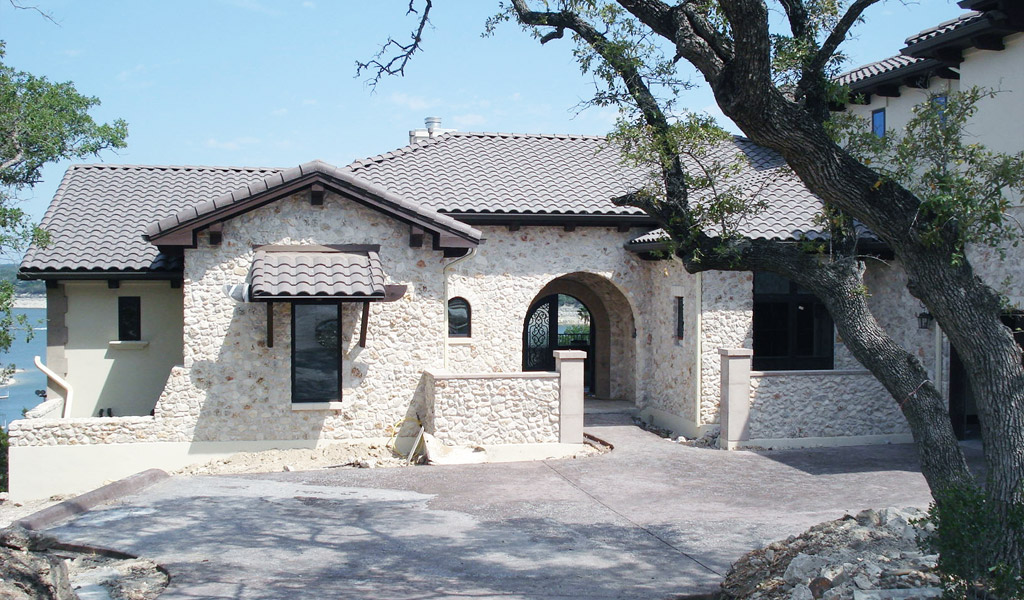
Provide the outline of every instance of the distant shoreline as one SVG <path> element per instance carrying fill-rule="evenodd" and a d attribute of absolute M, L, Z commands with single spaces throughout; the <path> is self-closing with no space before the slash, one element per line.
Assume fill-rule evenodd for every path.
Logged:
<path fill-rule="evenodd" d="M 14 300 L 14 307 L 21 309 L 37 309 L 46 308 L 46 296 L 16 296 Z"/>

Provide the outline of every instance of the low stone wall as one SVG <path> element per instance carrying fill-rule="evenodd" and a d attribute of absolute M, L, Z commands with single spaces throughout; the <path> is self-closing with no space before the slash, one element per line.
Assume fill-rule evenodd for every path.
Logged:
<path fill-rule="evenodd" d="M 779 371 L 759 372 L 750 370 L 752 351 L 744 348 L 721 349 L 721 377 L 720 388 L 722 427 L 719 443 L 722 448 L 733 449 L 747 447 L 798 447 L 903 442 L 912 441 L 907 423 L 897 406 L 883 386 L 866 370 Z"/>
<path fill-rule="evenodd" d="M 24 415 L 26 419 L 33 419 L 50 420 L 62 418 L 62 414 L 64 405 L 64 398 L 50 398 L 28 411 Z"/>
<path fill-rule="evenodd" d="M 83 418 L 52 420 L 20 420 L 12 422 L 10 426 L 10 442 L 13 447 L 105 444 L 118 444 L 142 441 L 158 441 L 156 433 L 158 425 L 154 417 L 114 417 L 108 418 L 91 417 Z"/>
<path fill-rule="evenodd" d="M 867 370 L 835 370 L 828 371 L 752 372 L 750 382 L 749 439 L 765 439 L 883 435 L 909 433 L 906 420 L 887 391 Z"/>
<path fill-rule="evenodd" d="M 457 374 L 435 371 L 425 373 L 425 385 L 427 409 L 425 427 L 443 443 L 457 446 L 537 443 L 559 443 L 560 374 L 547 372 Z"/>

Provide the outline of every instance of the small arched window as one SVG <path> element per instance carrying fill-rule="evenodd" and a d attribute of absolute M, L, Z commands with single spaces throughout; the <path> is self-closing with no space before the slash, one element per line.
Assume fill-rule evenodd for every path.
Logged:
<path fill-rule="evenodd" d="M 465 299 L 461 297 L 456 297 L 449 300 L 447 305 L 448 317 L 448 337 L 471 337 L 471 308 L 469 302 Z"/>

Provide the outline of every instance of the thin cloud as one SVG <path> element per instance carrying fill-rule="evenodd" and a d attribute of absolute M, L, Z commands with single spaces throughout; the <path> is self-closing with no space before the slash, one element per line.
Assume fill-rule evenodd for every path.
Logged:
<path fill-rule="evenodd" d="M 204 145 L 209 148 L 221 150 L 237 151 L 245 147 L 260 143 L 258 138 L 247 136 L 243 136 L 235 139 L 222 141 L 215 138 L 211 138 L 207 139 Z"/>
<path fill-rule="evenodd" d="M 488 121 L 485 117 L 479 114 L 464 114 L 452 116 L 453 125 L 458 128 L 467 128 L 476 127 L 484 124 Z"/>
<path fill-rule="evenodd" d="M 438 105 L 439 101 L 435 99 L 429 99 L 418 96 L 413 96 L 403 93 L 392 93 L 388 100 L 392 103 L 414 111 L 421 111 Z"/>

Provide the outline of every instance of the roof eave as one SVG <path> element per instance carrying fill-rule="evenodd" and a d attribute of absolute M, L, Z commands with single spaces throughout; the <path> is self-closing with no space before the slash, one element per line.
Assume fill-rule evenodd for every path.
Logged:
<path fill-rule="evenodd" d="M 120 280 L 140 280 L 173 281 L 182 279 L 184 271 L 149 271 L 121 270 L 85 270 L 59 269 L 42 271 L 28 270 L 19 270 L 16 277 L 21 280 L 95 280 L 99 281 Z"/>

